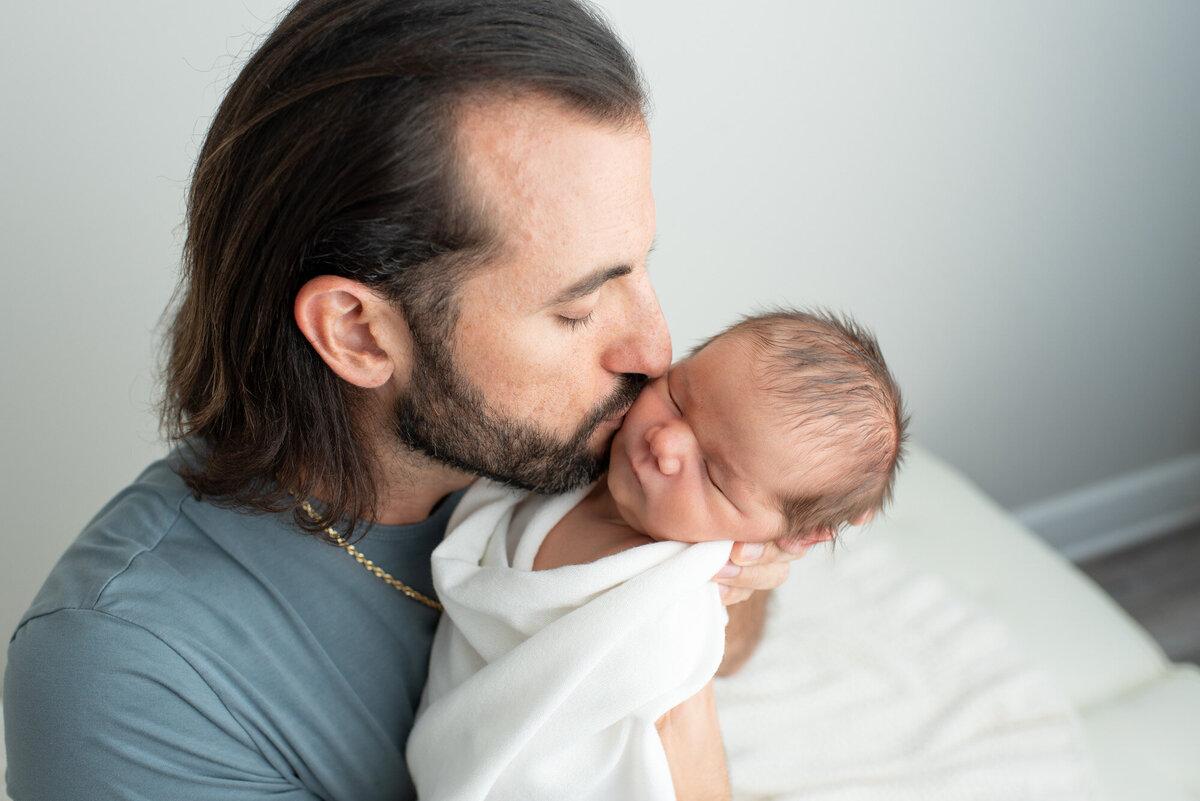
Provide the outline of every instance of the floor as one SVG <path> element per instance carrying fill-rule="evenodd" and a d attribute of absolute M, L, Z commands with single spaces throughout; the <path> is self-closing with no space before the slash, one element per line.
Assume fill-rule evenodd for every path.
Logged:
<path fill-rule="evenodd" d="M 1080 563 L 1078 567 L 1098 583 L 1157 639 L 1170 658 L 1200 664 L 1200 522 L 1192 526 L 1118 552 Z"/>

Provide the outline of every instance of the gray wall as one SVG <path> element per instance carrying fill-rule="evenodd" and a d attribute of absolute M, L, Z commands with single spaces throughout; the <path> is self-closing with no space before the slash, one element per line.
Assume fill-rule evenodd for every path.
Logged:
<path fill-rule="evenodd" d="M 746 310 L 769 303 L 822 304 L 852 311 L 875 328 L 909 396 L 917 439 L 961 468 L 1010 509 L 1200 449 L 1200 156 L 1200 49 L 1200 3 L 1135 0 L 944 2 L 697 1 L 611 0 L 605 6 L 640 58 L 653 91 L 659 243 L 651 268 L 679 351 Z M 208 119 L 241 54 L 284 4 L 255 0 L 194 3 L 56 1 L 12 6 L 1 31 L 0 232 L 6 292 L 0 298 L 6 559 L 0 560 L 0 630 L 10 631 L 56 557 L 98 506 L 161 451 L 153 412 L 155 331 L 176 277 L 184 187 Z"/>

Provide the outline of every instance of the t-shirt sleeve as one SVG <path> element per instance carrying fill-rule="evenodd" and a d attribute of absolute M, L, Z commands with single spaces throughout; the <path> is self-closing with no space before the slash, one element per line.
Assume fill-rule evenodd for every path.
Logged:
<path fill-rule="evenodd" d="M 95 610 L 62 610 L 29 620 L 18 630 L 9 646 L 4 691 L 8 793 L 14 801 L 90 801 L 97 799 L 220 801 L 313 801 L 318 797 L 299 785 L 285 765 L 271 764 L 207 682 L 182 657 L 148 630 Z"/>

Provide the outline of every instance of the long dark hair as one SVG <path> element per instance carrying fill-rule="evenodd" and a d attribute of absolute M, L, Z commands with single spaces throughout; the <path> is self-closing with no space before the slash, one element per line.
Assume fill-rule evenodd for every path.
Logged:
<path fill-rule="evenodd" d="M 403 310 L 416 336 L 443 336 L 453 323 L 453 289 L 464 270 L 484 257 L 496 237 L 486 222 L 467 213 L 454 156 L 454 112 L 469 98 L 540 92 L 598 121 L 627 122 L 645 115 L 645 96 L 634 60 L 595 10 L 576 0 L 300 0 L 243 68 L 220 106 L 200 153 L 189 194 L 187 234 L 178 304 L 167 336 L 163 425 L 171 440 L 195 446 L 196 456 L 178 470 L 194 493 L 257 512 L 292 511 L 299 526 L 314 533 L 335 522 L 370 520 L 376 504 L 378 464 L 358 421 L 364 394 L 332 373 L 297 329 L 291 311 L 303 283 L 322 273 L 347 277 L 372 287 Z M 299 511 L 297 498 L 320 491 L 326 506 L 315 521 Z"/>

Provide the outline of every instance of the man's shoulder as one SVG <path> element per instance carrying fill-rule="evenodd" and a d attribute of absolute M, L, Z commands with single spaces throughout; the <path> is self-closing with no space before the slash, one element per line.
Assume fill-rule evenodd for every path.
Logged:
<path fill-rule="evenodd" d="M 116 494 L 92 519 L 56 563 L 20 624 L 62 610 L 96 610 L 122 617 L 129 599 L 155 599 L 166 606 L 182 586 L 192 583 L 210 586 L 232 573 L 216 568 L 229 557 L 221 547 L 220 537 L 236 538 L 239 532 L 264 524 L 262 518 L 196 499 L 175 469 L 177 452 L 150 465 L 136 480 Z"/>
<path fill-rule="evenodd" d="M 22 621 L 63 609 L 91 609 L 106 588 L 125 571 L 138 555 L 154 548 L 171 529 L 179 518 L 183 502 L 189 495 L 183 482 L 165 459 L 153 463 L 133 482 L 115 495 L 92 519 L 59 559 Z"/>
<path fill-rule="evenodd" d="M 156 463 L 101 510 L 62 557 L 10 641 L 6 689 L 29 699 L 15 714 L 28 732 L 46 708 L 66 716 L 88 692 L 86 714 L 105 721 L 122 749 L 144 749 L 148 759 L 185 760 L 212 752 L 223 771 L 239 759 L 246 775 L 264 772 L 260 750 L 289 754 L 320 770 L 320 782 L 404 787 L 403 738 L 421 695 L 437 613 L 398 593 L 341 550 L 299 531 L 290 514 L 256 514 L 194 497 L 168 463 Z M 359 544 L 381 567 L 427 594 L 434 593 L 428 573 L 429 554 L 453 506 L 449 503 L 425 525 L 373 528 Z M 323 739 L 312 734 L 333 725 L 346 749 L 325 753 Z M 94 744 L 98 727 L 76 723 L 61 727 Z M 337 792 L 338 797 L 365 797 L 354 789 Z M 24 768 L 46 761 L 28 753 Z M 313 744 L 320 753 L 292 753 Z M 184 719 L 189 728 L 183 737 L 175 736 Z M 363 692 L 372 699 L 371 708 L 362 707 Z"/>
<path fill-rule="evenodd" d="M 405 692 L 420 693 L 437 614 L 390 588 L 343 551 L 299 530 L 291 513 L 260 514 L 194 497 L 168 463 L 157 463 L 106 505 L 62 556 L 19 625 L 13 642 L 34 623 L 44 631 L 71 624 L 96 632 L 121 622 L 132 637 L 139 631 L 155 639 L 214 682 L 232 685 L 253 674 L 255 686 L 285 686 L 301 665 L 314 674 L 309 680 L 344 684 L 343 676 L 384 673 Z M 433 518 L 415 526 L 374 526 L 357 545 L 381 568 L 427 595 L 434 595 L 428 557 L 440 536 L 453 504 L 445 504 Z"/>

